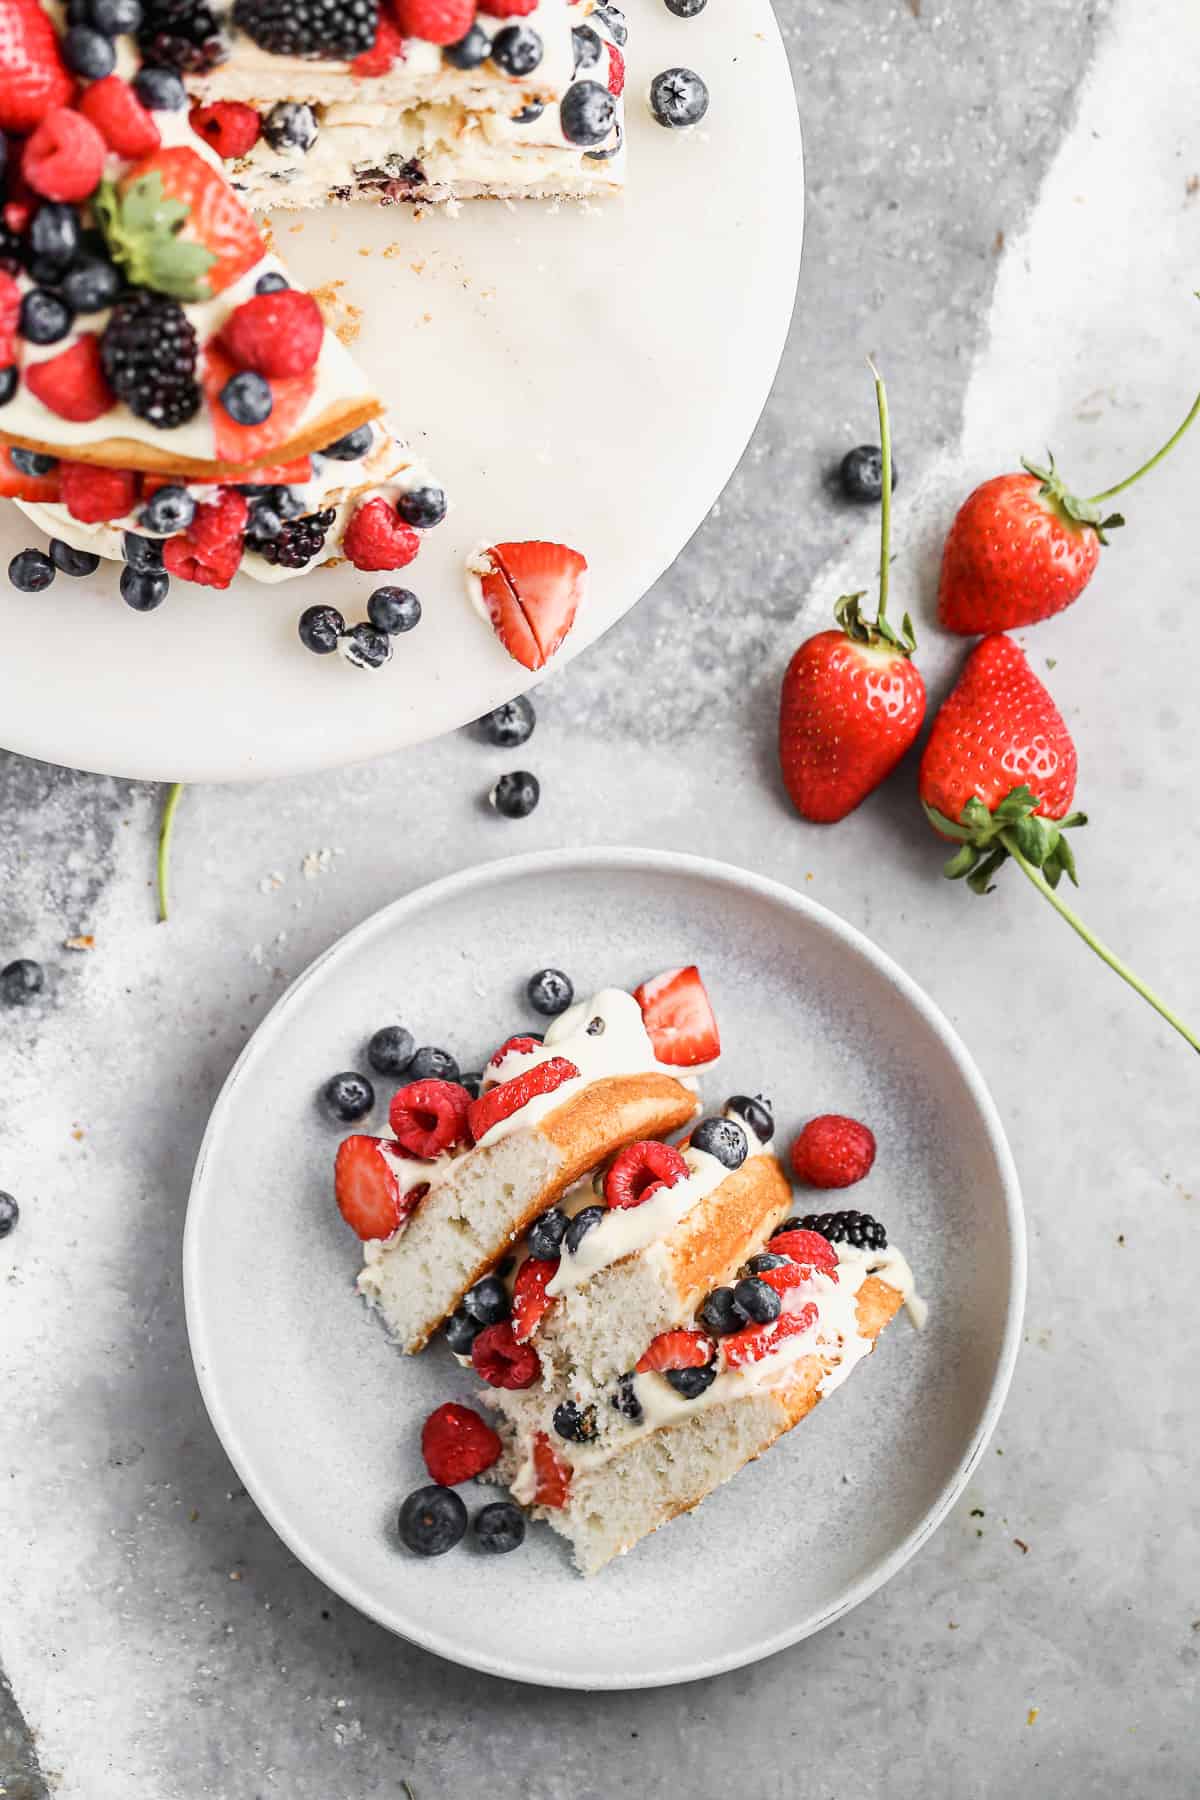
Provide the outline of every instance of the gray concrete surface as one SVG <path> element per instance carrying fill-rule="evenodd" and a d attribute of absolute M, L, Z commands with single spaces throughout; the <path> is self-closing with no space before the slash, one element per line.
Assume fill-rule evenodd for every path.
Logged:
<path fill-rule="evenodd" d="M 770 408 L 731 488 L 667 578 L 615 632 L 545 688 L 528 760 L 543 779 L 543 806 L 524 826 L 489 817 L 478 798 L 507 760 L 464 734 L 370 767 L 265 788 L 192 790 L 181 808 L 172 923 L 155 926 L 150 888 L 156 792 L 0 758 L 0 954 L 40 956 L 51 973 L 45 1002 L 0 1021 L 0 1181 L 24 1206 L 19 1230 L 0 1247 L 0 1659 L 0 1794 L 25 1800 L 354 1800 L 403 1794 L 565 1800 L 737 1793 L 750 1800 L 878 1794 L 985 1799 L 1194 1794 L 1199 1743 L 1200 1543 L 1196 1519 L 1195 1250 L 1200 1159 L 1194 1059 L 1010 879 L 985 903 L 939 880 L 940 851 L 917 815 L 908 767 L 836 832 L 803 827 L 780 798 L 771 755 L 775 685 L 794 641 L 843 586 L 872 579 L 871 528 L 830 497 L 824 476 L 842 448 L 871 435 L 865 352 L 884 358 L 898 424 L 897 589 L 923 626 L 923 662 L 938 688 L 959 656 L 928 621 L 938 534 L 970 483 L 1049 439 L 1085 482 L 1114 478 L 1168 432 L 1200 377 L 1200 336 L 1192 319 L 1200 154 L 1189 82 L 1200 31 L 1175 0 L 1018 0 L 998 11 L 925 0 L 780 0 L 808 137 L 810 229 L 795 328 Z M 235 1053 L 286 981 L 339 933 L 394 894 L 468 862 L 544 845 L 619 841 L 672 845 L 742 861 L 804 888 L 868 931 L 924 984 L 959 1026 L 992 1085 L 1022 1169 L 1033 1245 L 1027 1343 L 998 1436 L 963 1503 L 914 1564 L 834 1630 L 754 1668 L 680 1690 L 593 1697 L 522 1689 L 441 1664 L 361 1620 L 293 1561 L 239 1490 L 198 1402 L 184 1335 L 177 1268 L 189 1173 L 207 1112 Z M 1091 826 L 1079 848 L 1089 917 L 1196 1021 L 1194 676 L 1186 635 L 1200 598 L 1188 534 L 1200 441 L 1129 503 L 1132 523 L 1079 608 L 1026 638 L 1076 731 Z M 327 872 L 305 876 L 304 858 L 336 847 Z M 96 934 L 90 954 L 61 947 L 79 931 Z"/>

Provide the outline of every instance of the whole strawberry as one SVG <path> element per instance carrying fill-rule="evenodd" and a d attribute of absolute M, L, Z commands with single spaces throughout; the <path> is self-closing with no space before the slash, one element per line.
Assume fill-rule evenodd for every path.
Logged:
<path fill-rule="evenodd" d="M 965 879 L 976 894 L 990 893 L 992 877 L 1009 858 L 1094 952 L 1152 1006 L 1199 1053 L 1200 1039 L 1092 932 L 1056 891 L 1064 874 L 1077 886 L 1075 860 L 1065 832 L 1087 823 L 1085 815 L 1071 811 L 1078 759 L 1068 728 L 1045 687 L 1032 672 L 1020 647 L 1001 634 L 986 637 L 968 657 L 958 681 L 937 714 L 919 766 L 919 793 L 933 830 L 960 845 L 943 870 L 950 879 Z"/>
<path fill-rule="evenodd" d="M 7 132 L 24 133 L 32 130 L 51 109 L 67 105 L 75 86 L 60 57 L 58 42 L 51 20 L 37 0 L 0 0 L 0 128 Z"/>
<path fill-rule="evenodd" d="M 779 724 L 779 759 L 784 784 L 796 809 L 810 822 L 832 823 L 848 815 L 885 779 L 915 741 L 925 715 L 925 684 L 912 659 L 916 639 L 907 614 L 899 634 L 886 618 L 889 578 L 891 475 L 890 429 L 885 386 L 876 372 L 883 470 L 879 604 L 875 621 L 864 620 L 860 609 L 861 593 L 841 598 L 834 609 L 840 628 L 819 633 L 805 641 L 791 657 L 782 685 Z"/>

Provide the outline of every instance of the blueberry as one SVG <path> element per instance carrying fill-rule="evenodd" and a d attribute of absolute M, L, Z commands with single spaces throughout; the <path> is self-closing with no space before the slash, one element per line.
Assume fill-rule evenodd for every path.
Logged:
<path fill-rule="evenodd" d="M 563 1243 L 567 1253 L 575 1255 L 587 1233 L 605 1217 L 607 1209 L 602 1206 L 596 1205 L 583 1208 L 570 1222 L 564 1235 Z"/>
<path fill-rule="evenodd" d="M 728 1169 L 737 1169 L 746 1159 L 749 1149 L 746 1131 L 740 1124 L 722 1117 L 712 1117 L 701 1120 L 691 1134 L 691 1147 L 714 1156 Z"/>
<path fill-rule="evenodd" d="M 460 1496 L 449 1488 L 430 1483 L 409 1494 L 400 1508 L 398 1525 L 400 1538 L 407 1548 L 422 1556 L 442 1555 L 458 1544 L 466 1531 L 468 1519 L 466 1506 Z"/>
<path fill-rule="evenodd" d="M 536 777 L 528 771 L 514 771 L 502 775 L 490 791 L 489 798 L 491 805 L 504 817 L 516 819 L 528 816 L 537 806 L 540 796 L 540 785 Z"/>
<path fill-rule="evenodd" d="M 574 64 L 575 70 L 591 68 L 600 60 L 602 46 L 600 37 L 592 27 L 584 25 L 571 28 L 571 32 Z"/>
<path fill-rule="evenodd" d="M 491 48 L 489 37 L 476 22 L 462 39 L 443 48 L 443 59 L 453 67 L 462 70 L 474 69 L 487 59 Z"/>
<path fill-rule="evenodd" d="M 19 382 L 18 370 L 15 364 L 9 364 L 0 369 L 0 407 L 7 404 L 14 398 Z"/>
<path fill-rule="evenodd" d="M 743 1267 L 743 1273 L 747 1275 L 758 1275 L 768 1270 L 786 1265 L 791 1259 L 783 1255 L 767 1252 L 761 1252 L 748 1259 Z"/>
<path fill-rule="evenodd" d="M 301 516 L 306 510 L 304 501 L 287 485 L 271 484 L 263 486 L 247 487 L 242 490 L 255 499 L 257 503 L 276 513 L 285 521 Z"/>
<path fill-rule="evenodd" d="M 311 106 L 302 102 L 282 101 L 273 106 L 262 121 L 262 134 L 273 149 L 281 153 L 294 148 L 306 154 L 316 140 L 319 125 Z"/>
<path fill-rule="evenodd" d="M 488 742 L 497 747 L 509 749 L 519 747 L 531 736 L 536 724 L 536 715 L 531 702 L 523 696 L 519 696 L 481 717 L 478 724 Z"/>
<path fill-rule="evenodd" d="M 143 106 L 150 110 L 177 111 L 183 109 L 189 99 L 180 75 L 171 69 L 149 66 L 140 69 L 134 78 L 133 85 L 136 94 Z"/>
<path fill-rule="evenodd" d="M 96 554 L 80 550 L 61 539 L 51 538 L 48 546 L 51 559 L 58 570 L 68 576 L 77 577 L 88 576 L 95 572 L 99 565 L 100 559 Z"/>
<path fill-rule="evenodd" d="M 271 414 L 273 407 L 272 389 L 266 378 L 256 371 L 244 370 L 230 377 L 220 390 L 219 399 L 227 414 L 239 425 L 253 426 L 263 423 Z"/>
<path fill-rule="evenodd" d="M 371 426 L 366 424 L 346 434 L 342 437 L 323 447 L 322 455 L 339 461 L 352 461 L 361 460 L 370 448 L 373 436 Z"/>
<path fill-rule="evenodd" d="M 481 1094 L 483 1078 L 482 1072 L 468 1072 L 460 1075 L 459 1079 L 460 1083 L 466 1090 L 472 1099 L 477 1099 Z"/>
<path fill-rule="evenodd" d="M 665 0 L 668 11 L 679 18 L 688 19 L 696 16 L 704 10 L 707 0 Z"/>
<path fill-rule="evenodd" d="M 13 466 L 21 473 L 31 477 L 39 477 L 47 475 L 57 466 L 58 459 L 52 455 L 40 453 L 21 446 L 13 446 L 10 451 L 10 459 Z"/>
<path fill-rule="evenodd" d="M 496 1501 L 485 1505 L 475 1516 L 474 1529 L 480 1549 L 490 1554 L 503 1554 L 519 1548 L 524 1540 L 526 1529 L 525 1516 L 519 1507 L 508 1501 Z"/>
<path fill-rule="evenodd" d="M 553 1415 L 553 1425 L 557 1434 L 568 1441 L 583 1443 L 593 1440 L 598 1434 L 598 1424 L 595 1406 L 581 1407 L 575 1400 L 567 1399 L 558 1404 Z"/>
<path fill-rule="evenodd" d="M 77 25 L 69 28 L 64 35 L 61 44 L 63 59 L 73 73 L 87 80 L 99 80 L 113 72 L 116 61 L 116 52 L 112 41 L 101 33 L 85 25 Z"/>
<path fill-rule="evenodd" d="M 421 605 L 416 595 L 409 590 L 399 587 L 385 586 L 374 590 L 368 601 L 368 617 L 371 625 L 389 635 L 400 635 L 412 630 L 421 619 Z"/>
<path fill-rule="evenodd" d="M 370 1066 L 376 1073 L 386 1076 L 398 1076 L 404 1073 L 412 1062 L 415 1051 L 415 1041 L 411 1032 L 401 1025 L 384 1026 L 373 1034 L 368 1044 L 367 1055 Z"/>
<path fill-rule="evenodd" d="M 617 1412 L 630 1421 L 636 1423 L 642 1419 L 643 1411 L 636 1389 L 636 1379 L 633 1372 L 628 1372 L 619 1377 L 614 1391 L 610 1397 L 610 1403 Z"/>
<path fill-rule="evenodd" d="M 440 523 L 445 516 L 447 508 L 446 496 L 443 489 L 435 485 L 424 485 L 401 494 L 396 501 L 396 509 L 402 519 L 415 529 L 430 529 Z"/>
<path fill-rule="evenodd" d="M 82 230 L 79 216 L 75 208 L 65 203 L 45 202 L 38 206 L 32 217 L 29 230 L 29 243 L 31 255 L 41 262 L 54 267 L 60 271 L 75 258 L 81 248 Z"/>
<path fill-rule="evenodd" d="M 284 522 L 280 514 L 262 501 L 258 501 L 251 505 L 248 517 L 247 535 L 257 539 L 275 539 L 281 534 Z"/>
<path fill-rule="evenodd" d="M 543 42 L 537 31 L 527 25 L 510 25 L 500 30 L 493 39 L 491 47 L 491 60 L 506 74 L 518 77 L 528 76 L 540 63 L 544 52 Z"/>
<path fill-rule="evenodd" d="M 665 1378 L 672 1388 L 684 1398 L 689 1400 L 696 1398 L 710 1387 L 718 1373 L 715 1361 L 703 1367 L 695 1367 L 666 1371 Z"/>
<path fill-rule="evenodd" d="M 7 964 L 0 972 L 0 1001 L 8 1005 L 23 1005 L 28 1003 L 42 991 L 44 984 L 44 972 L 41 965 L 32 959 L 22 958 Z"/>
<path fill-rule="evenodd" d="M 8 574 L 11 584 L 20 591 L 30 593 L 41 592 L 49 586 L 55 577 L 55 567 L 49 556 L 39 550 L 27 549 L 14 556 L 8 564 Z"/>
<path fill-rule="evenodd" d="M 527 1240 L 530 1256 L 538 1260 L 555 1260 L 560 1256 L 563 1240 L 569 1224 L 568 1216 L 557 1208 L 552 1208 L 540 1216 L 529 1229 Z"/>
<path fill-rule="evenodd" d="M 758 1324 L 770 1323 L 779 1317 L 782 1304 L 780 1295 L 767 1283 L 756 1276 L 749 1276 L 738 1281 L 734 1289 L 734 1299 L 737 1306 L 751 1322 Z"/>
<path fill-rule="evenodd" d="M 839 480 L 844 497 L 857 502 L 879 502 L 882 495 L 882 451 L 879 446 L 861 445 L 849 451 L 839 465 Z M 891 475 L 892 487 L 896 486 L 897 476 L 896 463 L 893 455 Z"/>
<path fill-rule="evenodd" d="M 13 1196 L 6 1192 L 0 1192 L 0 1238 L 7 1237 L 15 1227 L 19 1218 L 19 1205 Z"/>
<path fill-rule="evenodd" d="M 96 312 L 112 306 L 121 290 L 122 280 L 116 268 L 111 262 L 99 257 L 85 257 L 69 269 L 62 282 L 63 295 L 77 313 Z"/>
<path fill-rule="evenodd" d="M 122 540 L 122 551 L 125 562 L 131 569 L 142 571 L 162 569 L 162 545 L 155 540 L 147 538 L 131 531 L 125 531 Z"/>
<path fill-rule="evenodd" d="M 465 1295 L 462 1302 L 464 1310 L 481 1325 L 489 1325 L 501 1322 L 509 1317 L 511 1310 L 511 1301 L 504 1281 L 493 1274 L 480 1280 Z"/>
<path fill-rule="evenodd" d="M 459 1308 L 445 1321 L 444 1334 L 448 1345 L 453 1354 L 469 1356 L 475 1337 L 483 1327 L 463 1308 Z"/>
<path fill-rule="evenodd" d="M 328 1113 L 338 1122 L 353 1123 L 363 1118 L 372 1111 L 375 1104 L 375 1091 L 369 1079 L 354 1071 L 343 1071 L 330 1078 L 321 1089 L 321 1098 Z"/>
<path fill-rule="evenodd" d="M 616 102 L 605 85 L 591 80 L 576 81 L 569 87 L 560 104 L 560 124 L 564 136 L 569 142 L 585 146 L 599 145 L 610 134 L 616 118 Z"/>
<path fill-rule="evenodd" d="M 366 621 L 354 624 L 341 639 L 338 647 L 344 659 L 352 666 L 363 669 L 374 670 L 384 666 L 393 655 L 390 637 Z"/>
<path fill-rule="evenodd" d="M 458 1082 L 460 1073 L 459 1066 L 454 1057 L 442 1049 L 430 1046 L 422 1046 L 417 1049 L 411 1061 L 407 1072 L 410 1081 L 432 1079 Z"/>
<path fill-rule="evenodd" d="M 135 33 L 141 25 L 143 10 L 139 0 L 90 0 L 89 13 L 93 25 L 108 38 Z"/>
<path fill-rule="evenodd" d="M 735 1095 L 726 1100 L 725 1111 L 736 1113 L 760 1144 L 767 1144 L 772 1140 L 775 1130 L 774 1118 L 769 1104 L 762 1095 L 753 1096 Z"/>
<path fill-rule="evenodd" d="M 122 569 L 119 581 L 120 592 L 127 605 L 137 612 L 150 612 L 162 604 L 169 589 L 169 576 L 163 568 L 148 567 L 143 569 L 128 565 Z"/>
<path fill-rule="evenodd" d="M 627 43 L 628 33 L 623 10 L 606 0 L 606 2 L 595 7 L 593 15 L 605 23 L 614 42 L 619 46 L 623 46 Z"/>
<path fill-rule="evenodd" d="M 258 278 L 255 284 L 255 294 L 259 295 L 286 290 L 290 285 L 286 277 L 280 271 L 269 271 Z"/>
<path fill-rule="evenodd" d="M 40 345 L 47 345 L 61 340 L 70 330 L 73 319 L 72 309 L 61 296 L 43 288 L 34 288 L 25 294 L 21 302 L 19 326 L 20 333 L 27 341 Z"/>
<path fill-rule="evenodd" d="M 675 67 L 662 72 L 653 79 L 650 89 L 650 108 L 658 123 L 672 129 L 694 126 L 706 115 L 709 103 L 709 94 L 705 83 L 696 72 L 684 67 Z"/>
<path fill-rule="evenodd" d="M 518 111 L 510 116 L 514 124 L 529 124 L 537 121 L 543 114 L 545 110 L 545 103 L 539 100 L 534 100 L 529 102 Z"/>
<path fill-rule="evenodd" d="M 732 1287 L 722 1286 L 713 1290 L 708 1296 L 700 1309 L 699 1317 L 704 1326 L 718 1338 L 739 1330 L 747 1323 L 747 1318 L 737 1305 Z"/>
<path fill-rule="evenodd" d="M 526 989 L 527 997 L 534 1010 L 543 1016 L 554 1017 L 567 1010 L 574 1000 L 573 984 L 565 973 L 555 968 L 544 968 L 530 977 Z"/>
<path fill-rule="evenodd" d="M 196 507 L 192 495 L 183 486 L 169 485 L 156 490 L 138 514 L 139 523 L 149 532 L 162 535 L 172 535 L 186 530 L 194 519 Z"/>

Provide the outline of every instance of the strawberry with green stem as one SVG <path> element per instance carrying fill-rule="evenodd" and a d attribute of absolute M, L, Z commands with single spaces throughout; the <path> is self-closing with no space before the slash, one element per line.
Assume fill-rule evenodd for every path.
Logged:
<path fill-rule="evenodd" d="M 1200 1053 L 1200 1038 L 1119 958 L 1096 937 L 1057 891 L 1063 876 L 1078 886 L 1073 852 L 1065 833 L 1087 823 L 1085 814 L 1071 811 L 1077 771 L 1077 753 L 1064 720 L 1018 646 L 1003 634 L 987 636 L 970 654 L 956 685 L 939 710 L 923 754 L 919 774 L 919 794 L 933 829 L 959 845 L 943 871 L 951 879 L 964 879 L 977 895 L 990 893 L 994 874 L 1010 859 L 1084 942 Z"/>

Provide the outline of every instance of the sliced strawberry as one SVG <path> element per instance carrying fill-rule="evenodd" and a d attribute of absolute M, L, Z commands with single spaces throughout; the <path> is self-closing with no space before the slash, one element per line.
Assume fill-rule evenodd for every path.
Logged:
<path fill-rule="evenodd" d="M 5 0 L 0 9 L 0 130 L 22 134 L 34 128 L 50 109 L 68 103 L 75 84 L 63 64 L 53 23 L 37 0 Z"/>
<path fill-rule="evenodd" d="M 120 156 L 130 158 L 143 157 L 161 145 L 161 135 L 152 113 L 141 104 L 132 86 L 116 74 L 111 74 L 86 87 L 79 101 L 79 110 L 98 130 L 109 148 Z"/>
<path fill-rule="evenodd" d="M 672 1066 L 696 1066 L 714 1061 L 720 1055 L 720 1038 L 712 1008 L 697 967 L 689 966 L 664 972 L 633 991 L 642 1011 L 644 1024 L 659 1061 Z"/>
<path fill-rule="evenodd" d="M 620 97 L 624 91 L 626 76 L 626 71 L 623 53 L 616 45 L 610 44 L 608 48 L 609 61 L 607 85 L 610 93 L 615 97 Z"/>
<path fill-rule="evenodd" d="M 581 554 L 565 546 L 541 541 L 503 543 L 488 547 L 481 557 L 480 579 L 483 601 L 491 624 L 508 653 L 527 669 L 540 669 L 548 662 L 570 631 L 584 593 L 587 562 Z"/>
<path fill-rule="evenodd" d="M 554 1091 L 564 1083 L 579 1076 L 579 1069 L 566 1058 L 552 1057 L 517 1076 L 492 1088 L 472 1102 L 468 1117 L 472 1137 L 478 1143 L 492 1126 L 516 1112 L 534 1097 Z"/>
<path fill-rule="evenodd" d="M 83 523 L 102 523 L 124 518 L 134 510 L 138 495 L 138 477 L 135 471 L 115 469 L 64 460 L 60 464 L 61 498 L 71 516 Z"/>
<path fill-rule="evenodd" d="M 641 1141 L 628 1146 L 617 1155 L 607 1173 L 604 1184 L 605 1199 L 609 1207 L 621 1209 L 636 1207 L 646 1202 L 657 1192 L 687 1178 L 690 1169 L 682 1153 L 673 1146 L 653 1141 Z"/>
<path fill-rule="evenodd" d="M 207 401 L 214 434 L 215 453 L 220 460 L 244 466 L 260 461 L 289 438 L 305 412 L 316 385 L 316 370 L 292 377 L 268 380 L 272 396 L 272 411 L 264 422 L 256 426 L 240 426 L 228 414 L 218 398 L 221 390 L 237 369 L 236 363 L 214 341 L 204 349 L 201 382 Z"/>
<path fill-rule="evenodd" d="M 19 499 L 33 502 L 54 503 L 60 499 L 60 473 L 58 465 L 45 476 L 32 476 L 24 474 L 11 463 L 11 446 L 0 446 L 0 497 Z"/>
<path fill-rule="evenodd" d="M 704 1367 L 711 1363 L 715 1354 L 715 1344 L 704 1332 L 682 1328 L 670 1330 L 659 1335 L 653 1340 L 636 1365 L 636 1371 L 640 1373 Z"/>
<path fill-rule="evenodd" d="M 404 1191 L 398 1171 L 403 1166 L 396 1147 L 388 1140 L 355 1133 L 341 1142 L 335 1158 L 335 1195 L 341 1215 L 362 1240 L 388 1239 L 403 1225 L 428 1190 L 427 1184 Z"/>
<path fill-rule="evenodd" d="M 512 1318 L 514 1335 L 518 1342 L 524 1343 L 532 1336 L 541 1318 L 553 1303 L 544 1290 L 559 1268 L 559 1259 L 538 1259 L 529 1257 L 520 1266 L 514 1284 L 512 1299 Z"/>
<path fill-rule="evenodd" d="M 568 1501 L 572 1475 L 570 1467 L 559 1458 L 549 1437 L 540 1431 L 534 1435 L 532 1452 L 536 1483 L 532 1504 L 553 1509 L 563 1508 Z"/>
<path fill-rule="evenodd" d="M 804 1264 L 829 1272 L 836 1271 L 838 1264 L 837 1254 L 832 1244 L 817 1232 L 796 1228 L 775 1234 L 770 1240 L 769 1249 L 771 1253 L 789 1257 L 795 1262 Z"/>
<path fill-rule="evenodd" d="M 517 1342 L 511 1323 L 506 1320 L 486 1327 L 476 1336 L 472 1344 L 471 1357 L 475 1370 L 488 1385 L 509 1390 L 523 1390 L 529 1388 L 540 1378 L 541 1366 L 537 1353 L 530 1345 Z"/>
<path fill-rule="evenodd" d="M 190 258 L 185 263 L 176 258 L 175 278 L 195 288 L 190 297 L 219 294 L 258 262 L 267 250 L 259 227 L 221 172 L 188 146 L 170 146 L 159 149 L 135 164 L 118 183 L 124 209 L 121 229 L 130 275 L 135 280 L 144 272 L 143 259 L 151 255 L 157 267 L 171 254 L 170 239 L 185 245 L 198 245 L 209 254 L 209 260 Z M 181 225 L 165 226 L 144 203 L 157 195 L 152 177 L 157 176 L 162 196 L 180 202 L 187 210 Z M 136 204 L 130 209 L 129 202 L 133 188 L 137 187 Z M 145 212 L 152 212 L 148 223 L 142 222 Z"/>
<path fill-rule="evenodd" d="M 116 404 L 105 378 L 101 362 L 98 335 L 84 331 L 70 348 L 53 357 L 26 365 L 23 371 L 23 383 L 43 405 L 60 417 L 73 422 L 89 422 L 103 415 Z"/>
<path fill-rule="evenodd" d="M 791 1338 L 809 1331 L 816 1323 L 819 1315 L 816 1303 L 808 1300 L 797 1311 L 783 1311 L 776 1320 L 767 1324 L 750 1326 L 721 1340 L 721 1352 L 726 1368 L 737 1368 L 759 1361 Z"/>
<path fill-rule="evenodd" d="M 498 1080 L 498 1072 L 505 1059 L 511 1055 L 530 1055 L 543 1048 L 538 1039 L 528 1036 L 518 1035 L 509 1038 L 493 1053 L 484 1069 L 484 1080 L 491 1082 Z"/>
<path fill-rule="evenodd" d="M 7 368 L 14 363 L 16 355 L 16 340 L 21 301 L 21 290 L 15 278 L 8 270 L 0 269 L 0 368 Z"/>
<path fill-rule="evenodd" d="M 434 1410 L 425 1421 L 421 1436 L 422 1453 L 431 1478 L 440 1485 L 451 1486 L 478 1476 L 498 1460 L 502 1447 L 500 1437 L 474 1409 L 455 1403 L 445 1403 Z"/>
<path fill-rule="evenodd" d="M 403 1154 L 411 1158 L 430 1159 L 469 1139 L 468 1114 L 472 1098 L 465 1087 L 449 1081 L 429 1079 L 408 1084 L 394 1095 L 389 1110 L 389 1123 Z"/>

